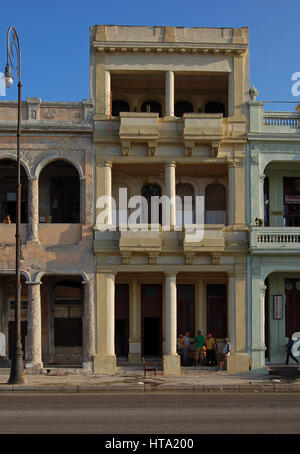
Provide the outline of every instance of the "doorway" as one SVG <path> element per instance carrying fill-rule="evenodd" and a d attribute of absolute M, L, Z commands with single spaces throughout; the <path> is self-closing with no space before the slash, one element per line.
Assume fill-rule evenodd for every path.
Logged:
<path fill-rule="evenodd" d="M 162 288 L 161 284 L 142 284 L 141 289 L 141 306 L 142 340 L 142 355 L 147 356 L 160 356 L 162 353 Z"/>
<path fill-rule="evenodd" d="M 115 289 L 115 352 L 117 357 L 128 357 L 129 347 L 129 284 L 116 284 Z"/>

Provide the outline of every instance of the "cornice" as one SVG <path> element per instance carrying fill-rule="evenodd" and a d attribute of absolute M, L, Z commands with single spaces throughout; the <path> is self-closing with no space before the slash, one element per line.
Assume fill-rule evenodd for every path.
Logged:
<path fill-rule="evenodd" d="M 160 54 L 164 53 L 173 54 L 175 53 L 184 55 L 188 54 L 197 55 L 195 54 L 216 55 L 223 54 L 227 56 L 243 56 L 249 46 L 246 44 L 217 44 L 211 43 L 203 45 L 204 44 L 172 43 L 150 43 L 144 44 L 131 42 L 124 45 L 124 42 L 109 42 L 111 43 L 94 41 L 93 44 L 93 48 L 100 53 L 107 53 L 112 54 L 119 53 L 123 54 L 128 53 L 136 54 L 141 53 L 148 54 L 153 53 Z"/>

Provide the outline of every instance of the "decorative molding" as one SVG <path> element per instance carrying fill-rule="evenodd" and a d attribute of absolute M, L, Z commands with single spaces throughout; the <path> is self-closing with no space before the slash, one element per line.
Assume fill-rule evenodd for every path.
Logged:
<path fill-rule="evenodd" d="M 185 150 L 185 156 L 190 157 L 193 155 L 195 144 L 193 141 L 186 141 L 184 142 Z"/>
<path fill-rule="evenodd" d="M 152 157 L 156 155 L 157 148 L 157 144 L 158 140 L 149 140 L 147 143 L 148 152 L 148 156 Z"/>
<path fill-rule="evenodd" d="M 121 253 L 122 259 L 122 263 L 123 265 L 127 265 L 130 264 L 130 261 L 132 253 L 130 252 L 123 252 Z"/>
<path fill-rule="evenodd" d="M 194 252 L 186 252 L 185 255 L 185 263 L 188 265 L 192 265 L 194 264 L 194 260 L 196 253 Z"/>
<path fill-rule="evenodd" d="M 212 141 L 211 144 L 211 156 L 213 157 L 217 157 L 219 153 L 220 149 L 221 141 Z"/>
<path fill-rule="evenodd" d="M 148 252 L 149 262 L 149 264 L 157 264 L 157 258 L 159 254 L 158 252 Z"/>

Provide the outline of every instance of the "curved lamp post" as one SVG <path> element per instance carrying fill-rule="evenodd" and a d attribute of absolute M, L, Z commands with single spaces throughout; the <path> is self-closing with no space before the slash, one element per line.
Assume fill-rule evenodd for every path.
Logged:
<path fill-rule="evenodd" d="M 18 112 L 17 135 L 17 193 L 16 202 L 17 206 L 16 213 L 16 270 L 15 293 L 15 318 L 14 349 L 9 380 L 8 384 L 22 384 L 26 383 L 24 372 L 23 354 L 21 338 L 21 285 L 20 272 L 21 250 L 20 221 L 21 223 L 21 190 L 20 157 L 21 118 L 21 90 L 22 86 L 21 81 L 21 53 L 19 39 L 18 35 L 14 27 L 10 26 L 7 33 L 7 63 L 5 69 L 5 79 L 6 87 L 9 88 L 13 85 L 12 69 L 16 71 L 18 76 Z"/>

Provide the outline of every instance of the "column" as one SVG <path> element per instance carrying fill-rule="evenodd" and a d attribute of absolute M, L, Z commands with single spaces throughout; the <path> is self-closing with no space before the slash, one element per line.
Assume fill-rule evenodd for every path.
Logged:
<path fill-rule="evenodd" d="M 96 321 L 97 339 L 96 343 L 97 347 L 97 351 L 94 357 L 94 374 L 114 374 L 116 366 L 115 345 L 115 273 L 108 271 L 102 271 L 97 274 L 97 310 Z"/>
<path fill-rule="evenodd" d="M 111 76 L 109 71 L 105 70 L 105 115 L 109 116 L 110 114 L 111 116 Z"/>
<path fill-rule="evenodd" d="M 265 373 L 266 370 L 265 361 L 265 293 L 266 288 L 260 274 L 260 268 L 254 265 L 252 268 L 252 287 L 251 310 L 252 332 L 251 355 L 251 368 L 254 372 L 261 373 L 259 372 Z"/>
<path fill-rule="evenodd" d="M 166 74 L 165 98 L 165 115 L 168 116 L 174 116 L 174 72 L 172 71 L 167 71 Z"/>
<path fill-rule="evenodd" d="M 196 331 L 201 330 L 203 334 L 206 332 L 205 311 L 206 304 L 205 303 L 205 291 L 204 280 L 199 278 L 198 283 L 195 287 L 196 290 L 197 288 L 197 298 L 195 299 L 196 303 L 195 312 L 195 327 Z"/>
<path fill-rule="evenodd" d="M 176 162 L 172 161 L 165 163 L 165 187 L 166 195 L 169 197 L 170 201 L 170 226 L 173 227 L 176 225 L 176 177 L 175 172 L 176 166 Z"/>
<path fill-rule="evenodd" d="M 85 281 L 82 283 L 84 287 L 84 300 L 83 305 L 84 309 L 83 316 L 83 370 L 87 373 L 92 373 L 92 359 L 95 353 L 94 350 L 95 341 L 94 322 L 95 324 L 94 315 L 94 280 L 90 280 L 89 282 Z"/>
<path fill-rule="evenodd" d="M 106 162 L 97 166 L 97 199 L 101 201 L 101 206 L 98 206 L 98 200 L 96 202 L 96 216 L 97 214 L 96 224 L 102 224 L 104 223 L 108 225 L 112 224 L 112 162 Z M 105 201 L 105 207 L 100 199 L 104 196 L 106 196 Z M 105 216 L 105 219 L 102 217 Z"/>
<path fill-rule="evenodd" d="M 169 375 L 180 375 L 180 358 L 177 352 L 177 299 L 176 276 L 175 272 L 171 274 L 167 273 L 165 275 L 165 344 L 165 350 L 163 356 L 163 366 L 164 374 Z"/>
<path fill-rule="evenodd" d="M 38 180 L 36 177 L 28 178 L 28 241 L 37 242 L 39 241 L 38 226 L 39 228 L 39 203 L 38 184 Z"/>
<path fill-rule="evenodd" d="M 38 371 L 43 368 L 42 358 L 41 335 L 41 305 L 40 286 L 40 282 L 31 282 L 27 283 L 28 287 L 28 294 L 27 329 L 28 335 L 27 339 L 26 358 L 26 368 L 32 371 Z"/>
<path fill-rule="evenodd" d="M 228 174 L 229 203 L 229 225 L 235 225 L 244 228 L 246 222 L 245 215 L 245 200 L 246 178 L 244 160 L 243 158 L 239 158 L 234 160 L 229 163 Z"/>
<path fill-rule="evenodd" d="M 129 345 L 129 349 L 128 362 L 131 364 L 141 364 L 141 315 L 140 300 L 138 292 L 138 284 L 137 279 L 133 279 L 131 283 L 130 292 L 130 301 L 129 305 L 130 313 L 130 322 Z"/>
<path fill-rule="evenodd" d="M 238 263 L 237 266 L 242 269 L 239 273 L 233 272 L 228 274 L 228 302 L 227 306 L 228 324 L 228 336 L 231 346 L 231 354 L 227 361 L 227 369 L 229 373 L 237 373 L 244 372 L 249 370 L 249 356 L 247 352 L 247 316 L 246 293 L 246 278 L 245 263 Z"/>

